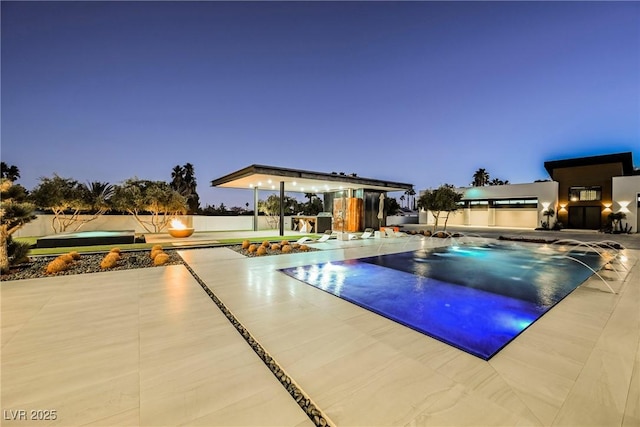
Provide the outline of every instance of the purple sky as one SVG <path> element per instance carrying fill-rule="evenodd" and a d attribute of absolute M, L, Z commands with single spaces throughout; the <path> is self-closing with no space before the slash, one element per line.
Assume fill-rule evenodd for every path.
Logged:
<path fill-rule="evenodd" d="M 251 191 L 210 188 L 209 181 L 254 163 L 325 172 L 356 172 L 359 176 L 415 184 L 416 191 L 446 183 L 468 186 L 476 169 L 485 167 L 492 177 L 519 183 L 548 178 L 543 161 L 632 150 L 635 164 L 640 165 L 640 2 L 18 2 L 2 1 L 2 160 L 20 168 L 22 185 L 31 190 L 42 176 L 60 175 L 84 182 L 97 180 L 118 183 L 130 177 L 169 181 L 173 165 L 193 163 L 202 204 L 241 206 L 253 199 Z"/>

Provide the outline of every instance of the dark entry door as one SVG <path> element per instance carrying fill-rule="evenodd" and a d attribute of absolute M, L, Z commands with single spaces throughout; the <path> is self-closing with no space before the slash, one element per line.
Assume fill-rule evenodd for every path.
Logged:
<path fill-rule="evenodd" d="M 569 208 L 569 228 L 582 229 L 601 229 L 601 211 L 599 206 L 573 206 Z"/>

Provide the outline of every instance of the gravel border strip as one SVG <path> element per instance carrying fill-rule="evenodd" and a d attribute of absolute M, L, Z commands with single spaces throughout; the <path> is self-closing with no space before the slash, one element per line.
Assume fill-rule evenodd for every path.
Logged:
<path fill-rule="evenodd" d="M 319 427 L 331 426 L 329 419 L 308 396 L 282 368 L 275 360 L 249 332 L 238 320 L 233 314 L 186 262 L 183 264 L 211 299 L 218 307 L 229 321 L 236 329 L 267 367 L 315 425 Z"/>

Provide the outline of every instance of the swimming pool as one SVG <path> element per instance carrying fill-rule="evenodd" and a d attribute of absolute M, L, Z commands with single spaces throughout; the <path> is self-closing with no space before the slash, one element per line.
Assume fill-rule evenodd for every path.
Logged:
<path fill-rule="evenodd" d="M 603 258 L 593 251 L 563 250 L 546 246 L 534 248 L 509 245 L 488 244 L 450 246 L 428 250 L 422 250 L 281 269 L 283 273 L 484 359 L 488 360 L 525 329 L 594 273 L 581 262 L 596 270 L 604 264 Z"/>

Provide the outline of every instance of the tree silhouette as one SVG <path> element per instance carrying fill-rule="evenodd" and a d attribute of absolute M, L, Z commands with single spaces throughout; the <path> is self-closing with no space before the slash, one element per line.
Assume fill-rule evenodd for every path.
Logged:
<path fill-rule="evenodd" d="M 171 188 L 176 191 L 184 197 L 187 203 L 187 214 L 195 214 L 200 208 L 199 197 L 196 190 L 197 184 L 195 176 L 194 166 L 190 163 L 186 163 L 184 166 L 177 165 L 172 169 L 171 178 L 172 176 Z"/>
<path fill-rule="evenodd" d="M 488 185 L 490 178 L 489 174 L 484 168 L 480 168 L 474 173 L 473 178 L 472 186 L 479 187 Z"/>
<path fill-rule="evenodd" d="M 12 182 L 16 181 L 20 177 L 20 173 L 18 168 L 14 165 L 9 166 L 4 162 L 0 162 L 0 177 L 5 178 Z"/>

